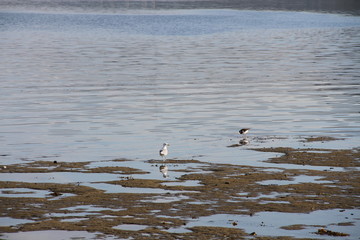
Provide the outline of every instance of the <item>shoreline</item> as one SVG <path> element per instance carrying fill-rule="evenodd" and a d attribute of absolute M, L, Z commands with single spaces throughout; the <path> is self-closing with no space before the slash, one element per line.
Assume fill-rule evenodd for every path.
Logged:
<path fill-rule="evenodd" d="M 354 237 L 348 227 L 359 227 L 360 186 L 359 171 L 360 148 L 339 150 L 306 148 L 298 149 L 280 148 L 259 148 L 251 150 L 266 152 L 275 152 L 280 154 L 263 162 L 279 164 L 288 164 L 329 167 L 324 170 L 274 168 L 208 163 L 195 160 L 168 160 L 164 163 L 172 170 L 171 174 L 178 176 L 170 179 L 162 178 L 154 179 L 143 178 L 148 172 L 141 169 L 121 166 L 89 167 L 89 162 L 73 162 L 39 161 L 10 165 L 5 169 L 1 169 L 1 173 L 16 174 L 46 174 L 50 179 L 53 173 L 57 173 L 93 176 L 105 174 L 114 178 L 101 181 L 95 179 L 88 179 L 89 183 L 79 182 L 42 182 L 0 181 L 2 217 L 24 221 L 26 223 L 0 226 L 0 231 L 7 234 L 32 231 L 59 230 L 93 232 L 105 236 L 140 239 L 194 239 L 222 239 L 226 237 L 242 239 L 252 237 L 275 239 L 286 236 L 294 239 L 317 238 L 324 235 L 337 234 Z M 317 224 L 295 223 L 292 214 L 300 214 L 329 213 L 348 214 L 344 219 L 334 219 L 333 223 L 324 225 L 320 217 Z M 263 214 L 281 215 L 288 216 L 289 220 L 287 224 L 272 227 Z M 163 163 L 162 161 L 147 160 L 155 172 Z M 311 138 L 303 141 L 331 141 L 336 139 Z M 245 221 L 256 221 L 260 222 L 250 228 Z M 94 186 L 111 186 L 112 190 L 98 189 Z M 261 233 L 265 228 L 270 228 L 269 236 Z M 119 159 L 112 161 L 125 164 L 127 160 Z M 31 198 L 32 192 L 43 196 Z M 301 233 L 306 235 L 300 238 L 294 237 Z M 217 217 L 221 218 L 221 224 L 216 222 Z M 287 231 L 290 235 L 284 235 L 283 231 Z M 335 230 L 330 229 L 336 224 Z M 214 219 L 213 225 L 209 219 Z M 29 197 L 16 197 L 25 195 Z"/>

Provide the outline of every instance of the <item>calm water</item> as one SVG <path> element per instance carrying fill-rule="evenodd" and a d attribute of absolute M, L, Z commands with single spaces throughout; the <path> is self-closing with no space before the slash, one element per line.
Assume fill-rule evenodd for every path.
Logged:
<path fill-rule="evenodd" d="M 252 127 L 249 138 L 262 137 L 287 138 L 282 140 L 260 142 L 252 141 L 249 146 L 289 145 L 298 147 L 298 136 L 322 135 L 346 138 L 335 147 L 359 147 L 360 125 L 360 17 L 341 14 L 283 11 L 258 11 L 227 9 L 163 9 L 149 8 L 106 10 L 98 7 L 86 8 L 76 13 L 77 8 L 66 7 L 41 8 L 39 12 L 32 9 L 4 6 L 0 16 L 0 124 L 1 164 L 7 164 L 24 160 L 93 161 L 123 157 L 142 160 L 159 159 L 158 150 L 164 141 L 170 143 L 170 158 L 186 159 L 195 158 L 206 161 L 229 162 L 239 161 L 239 148 L 232 149 L 225 147 L 239 141 L 238 130 L 243 127 Z M 264 154 L 243 150 L 242 157 L 248 160 L 265 158 Z"/>

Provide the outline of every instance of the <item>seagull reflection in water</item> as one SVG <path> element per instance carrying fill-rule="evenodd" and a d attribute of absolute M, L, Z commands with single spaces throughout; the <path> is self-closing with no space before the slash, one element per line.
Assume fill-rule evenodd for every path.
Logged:
<path fill-rule="evenodd" d="M 168 172 L 168 167 L 165 165 L 161 165 L 159 168 L 160 172 L 162 173 L 164 178 L 168 178 L 169 177 Z"/>

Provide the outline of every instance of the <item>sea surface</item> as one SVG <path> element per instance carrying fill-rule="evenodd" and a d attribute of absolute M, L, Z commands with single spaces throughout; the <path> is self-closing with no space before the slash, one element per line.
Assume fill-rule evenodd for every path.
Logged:
<path fill-rule="evenodd" d="M 170 157 L 184 159 L 203 155 L 221 162 L 220 156 L 235 157 L 229 155 L 227 145 L 238 138 L 238 129 L 250 126 L 249 138 L 275 136 L 286 138 L 323 135 L 349 139 L 345 145 L 352 146 L 359 144 L 360 100 L 360 18 L 356 16 L 305 12 L 196 9 L 190 10 L 142 10 L 128 10 L 115 14 L 91 12 L 86 13 L 5 11 L 1 13 L 1 25 L 0 106 L 1 110 L 0 131 L 1 153 L 6 160 L 35 160 L 39 158 L 57 158 L 63 161 L 86 161 L 124 157 L 132 159 L 155 159 L 163 142 L 171 143 Z M 212 157 L 212 153 L 220 155 Z"/>
<path fill-rule="evenodd" d="M 345 140 L 330 147 L 348 148 L 360 145 L 360 17 L 355 14 L 302 11 L 251 10 L 222 8 L 206 8 L 206 4 L 190 9 L 177 8 L 169 1 L 169 7 L 156 8 L 155 1 L 145 1 L 131 7 L 131 2 L 124 1 L 116 8 L 87 5 L 81 9 L 64 1 L 55 1 L 58 5 L 41 7 L 30 5 L 13 6 L 3 0 L 0 12 L 0 124 L 1 164 L 9 164 L 26 160 L 88 161 L 124 158 L 144 160 L 159 159 L 158 152 L 164 141 L 170 143 L 169 158 L 235 163 L 239 158 L 239 149 L 226 148 L 241 139 L 238 130 L 245 127 L 251 128 L 248 138 L 268 138 L 273 140 L 263 143 L 250 142 L 249 146 L 287 145 L 297 147 L 296 138 L 311 136 L 329 136 Z M 247 159 L 257 158 L 258 152 L 243 151 Z"/>
<path fill-rule="evenodd" d="M 111 160 L 121 158 L 129 159 L 128 166 L 151 172 L 146 178 L 163 178 L 159 172 L 153 173 L 146 160 L 162 160 L 158 153 L 164 142 L 170 143 L 168 159 L 195 159 L 205 162 L 223 163 L 273 167 L 262 162 L 275 155 L 251 150 L 260 147 L 329 148 L 346 149 L 360 146 L 360 10 L 343 3 L 318 5 L 311 4 L 307 1 L 297 1 L 296 5 L 271 5 L 272 1 L 267 1 L 264 7 L 259 1 L 203 1 L 67 1 L 63 0 L 15 1 L 0 0 L 0 166 L 37 160 L 75 162 L 88 161 L 98 165 L 115 164 Z M 55 181 L 31 175 L 0 174 L 0 181 Z M 85 174 L 56 173 L 63 182 L 91 181 Z M 247 145 L 229 148 L 244 138 L 238 134 L 240 128 L 250 128 Z M 327 136 L 342 140 L 309 143 L 302 140 L 314 136 Z M 300 166 L 287 164 L 278 167 L 324 170 L 325 167 Z M 98 174 L 99 181 L 109 177 Z"/>
<path fill-rule="evenodd" d="M 329 147 L 347 148 L 360 145 L 360 17 L 355 14 L 305 11 L 206 8 L 206 4 L 192 9 L 177 8 L 170 4 L 171 8 L 156 8 L 153 1 L 143 1 L 141 7 L 106 8 L 92 5 L 79 9 L 56 1 L 59 5 L 42 8 L 26 5 L 12 7 L 3 3 L 0 14 L 0 124 L 1 164 L 9 164 L 25 160 L 89 161 L 122 158 L 145 160 L 159 158 L 158 151 L 164 142 L 170 143 L 168 158 L 239 163 L 239 149 L 226 148 L 241 139 L 237 130 L 246 127 L 251 128 L 247 138 L 273 138 L 263 143 L 250 142 L 249 146 L 264 147 L 277 144 L 297 147 L 297 138 L 312 136 L 328 136 L 345 139 Z M 258 152 L 244 151 L 241 156 L 247 159 L 257 158 Z"/>

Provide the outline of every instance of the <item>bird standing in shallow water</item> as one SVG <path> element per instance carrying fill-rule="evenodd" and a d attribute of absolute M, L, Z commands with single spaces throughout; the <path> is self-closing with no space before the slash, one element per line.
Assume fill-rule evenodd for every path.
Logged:
<path fill-rule="evenodd" d="M 168 143 L 164 143 L 162 149 L 159 151 L 159 155 L 162 157 L 163 157 L 164 162 L 166 159 L 167 154 L 168 156 L 168 151 L 167 147 L 170 145 Z"/>
<path fill-rule="evenodd" d="M 249 131 L 251 129 L 247 128 L 242 128 L 244 129 L 239 130 L 239 133 L 245 135 L 246 138 L 246 135 Z"/>

